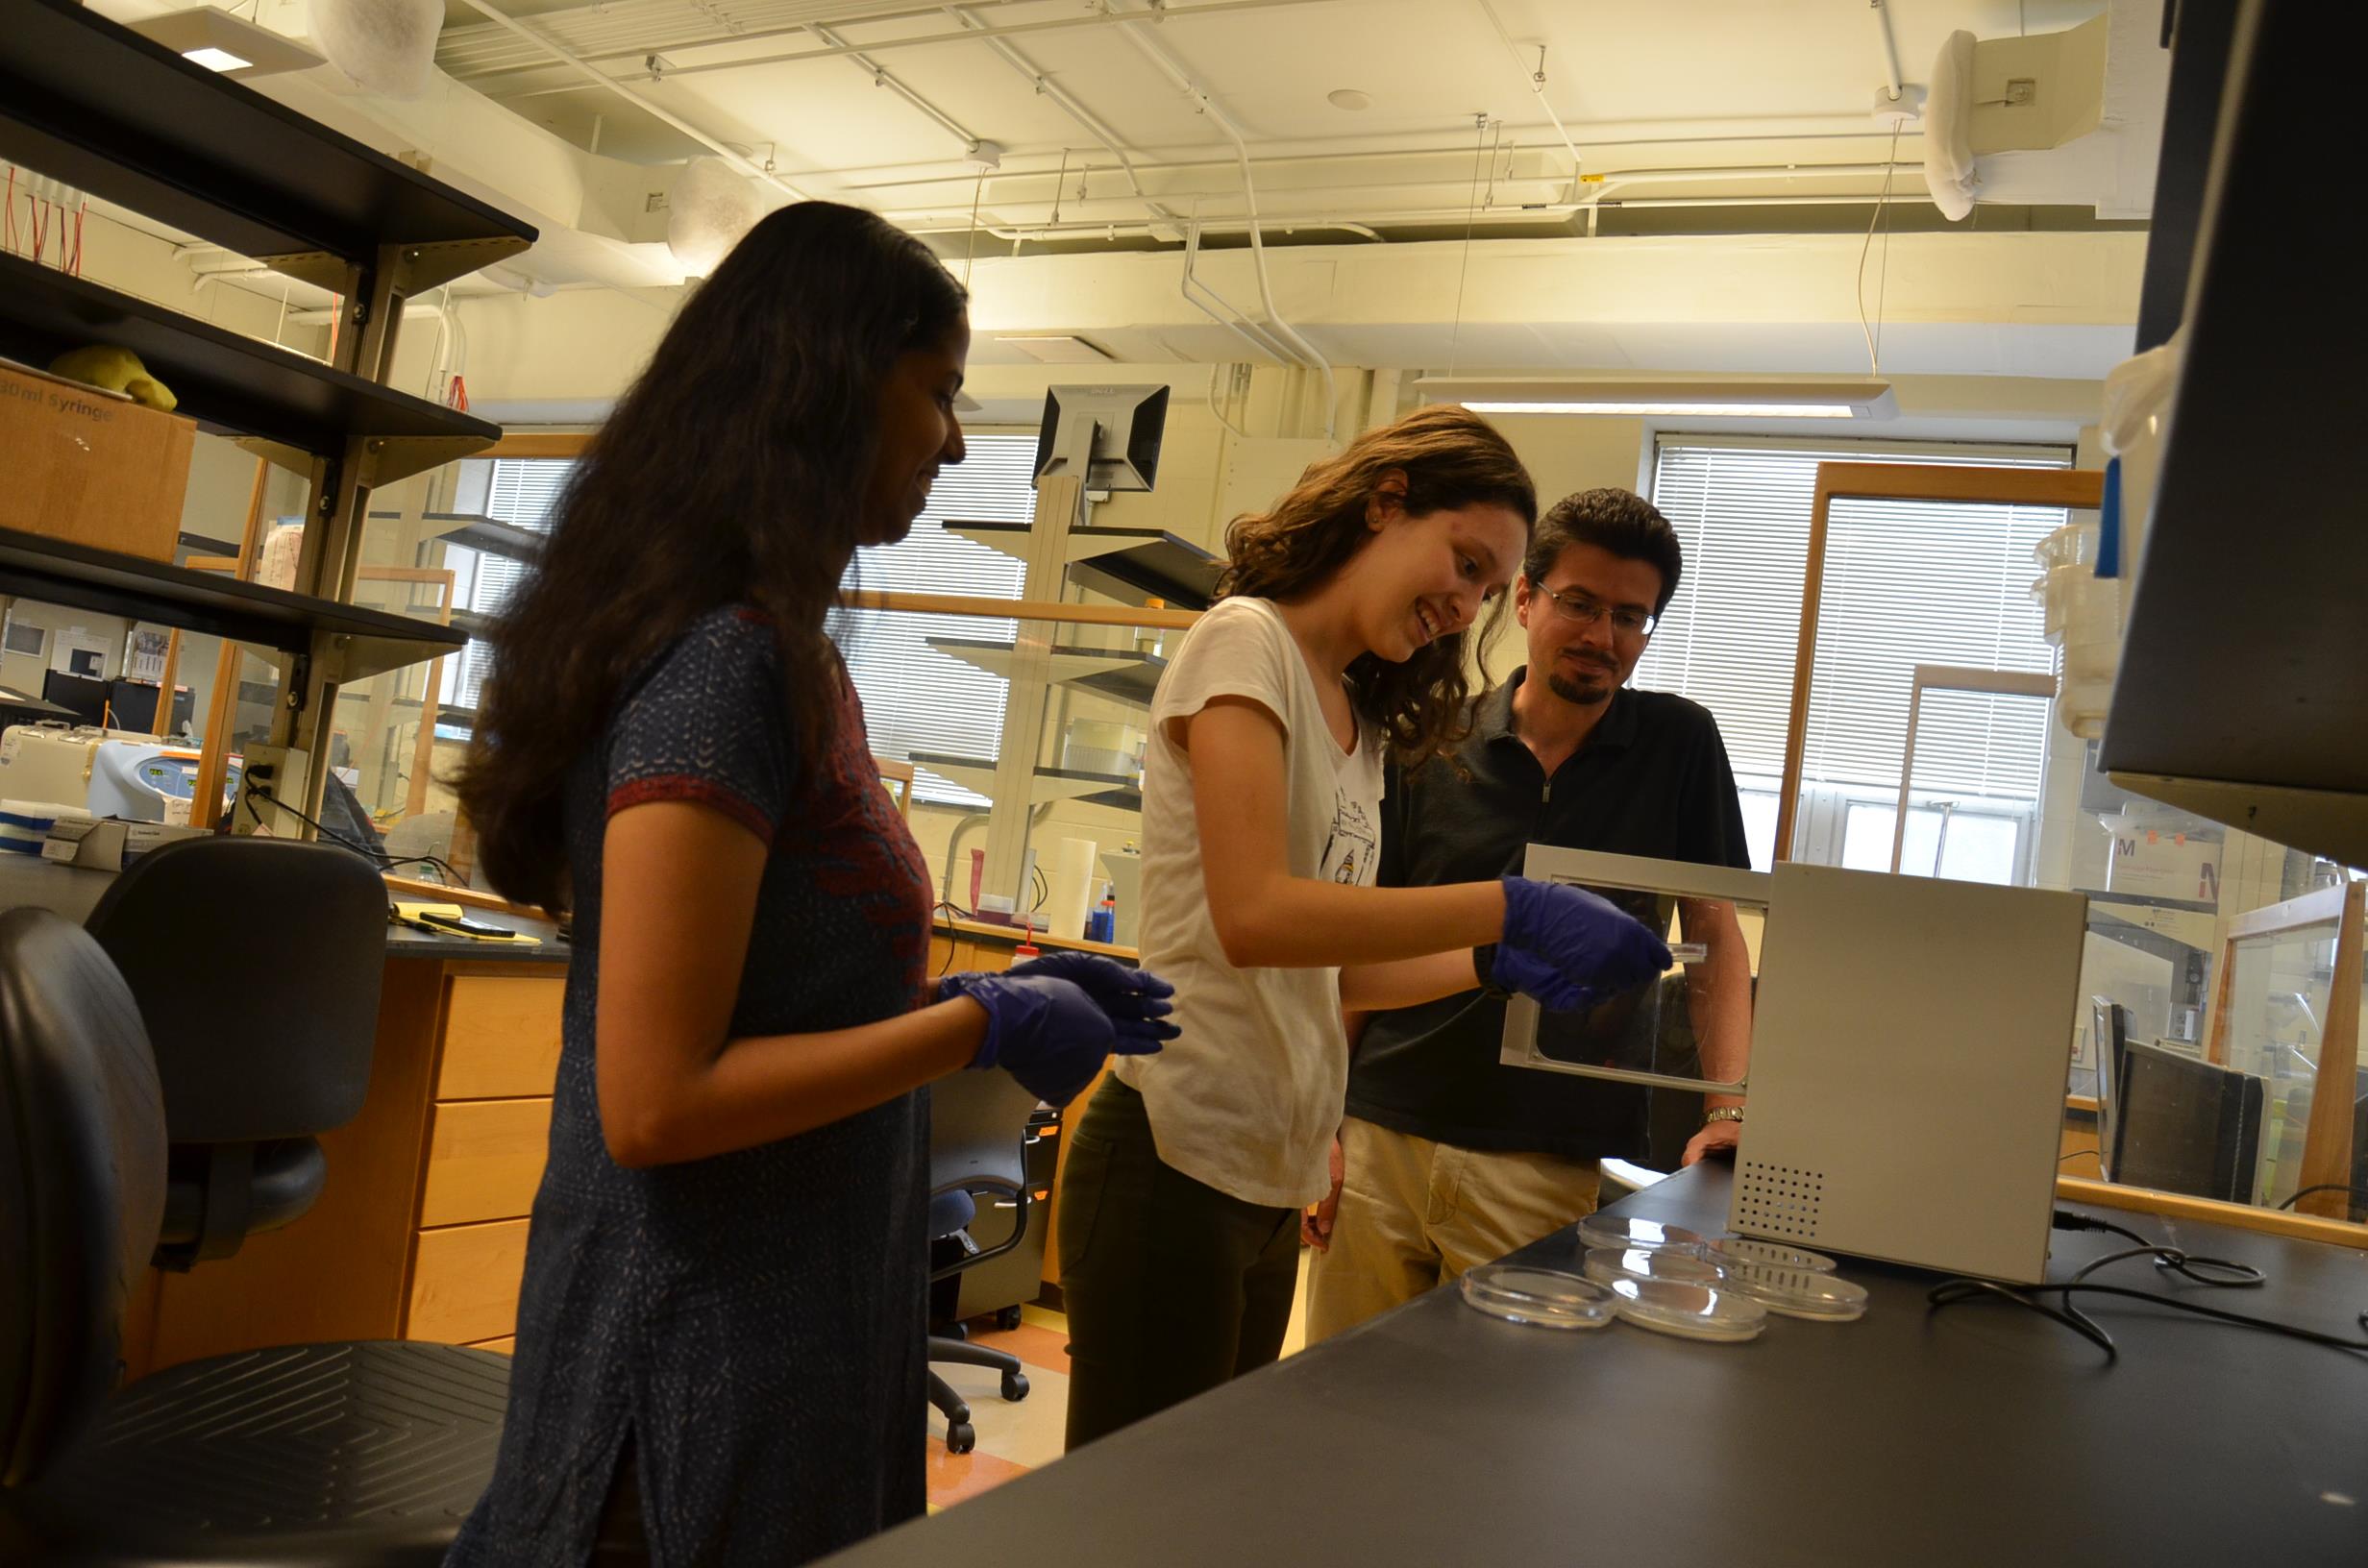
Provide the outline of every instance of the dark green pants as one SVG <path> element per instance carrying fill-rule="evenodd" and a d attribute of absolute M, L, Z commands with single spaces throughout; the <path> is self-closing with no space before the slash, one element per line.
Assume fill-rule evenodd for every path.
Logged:
<path fill-rule="evenodd" d="M 1072 1450 L 1278 1359 L 1295 1290 L 1299 1210 L 1250 1205 L 1178 1171 L 1158 1159 L 1143 1096 L 1113 1077 L 1104 1081 L 1069 1135 L 1058 1199 L 1061 1286 L 1072 1343 L 1066 1447 Z"/>

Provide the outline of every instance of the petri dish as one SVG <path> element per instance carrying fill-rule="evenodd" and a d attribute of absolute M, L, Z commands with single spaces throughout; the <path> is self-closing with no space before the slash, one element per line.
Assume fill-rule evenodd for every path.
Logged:
<path fill-rule="evenodd" d="M 1600 1328 L 1613 1321 L 1616 1304 L 1610 1290 L 1589 1280 L 1561 1271 L 1512 1263 L 1492 1263 L 1469 1270 L 1461 1279 L 1461 1291 L 1468 1305 L 1507 1322 L 1566 1330 Z"/>
<path fill-rule="evenodd" d="M 1759 1303 L 1769 1311 L 1800 1319 L 1835 1322 L 1854 1320 L 1863 1315 L 1869 1303 L 1866 1288 L 1830 1273 L 1740 1262 L 1728 1265 L 1727 1277 L 1721 1288 Z"/>
<path fill-rule="evenodd" d="M 1716 1342 L 1739 1342 L 1756 1337 L 1764 1329 L 1768 1311 L 1760 1302 L 1703 1285 L 1623 1276 L 1610 1285 L 1618 1317 L 1636 1326 L 1675 1336 Z"/>
<path fill-rule="evenodd" d="M 1693 1247 L 1630 1248 L 1590 1248 L 1583 1262 L 1587 1278 L 1608 1285 L 1621 1278 L 1640 1278 L 1714 1286 L 1722 1277 L 1721 1268 Z"/>
<path fill-rule="evenodd" d="M 1704 1235 L 1685 1228 L 1645 1219 L 1591 1213 L 1580 1222 L 1579 1233 L 1583 1244 L 1590 1249 L 1606 1248 L 1620 1250 L 1669 1246 L 1688 1247 L 1698 1251 L 1708 1245 Z"/>
<path fill-rule="evenodd" d="M 1836 1261 L 1821 1254 L 1780 1243 L 1740 1237 L 1724 1237 L 1706 1242 L 1707 1255 L 1723 1265 L 1753 1264 L 1815 1273 L 1835 1273 L 1838 1267 Z"/>

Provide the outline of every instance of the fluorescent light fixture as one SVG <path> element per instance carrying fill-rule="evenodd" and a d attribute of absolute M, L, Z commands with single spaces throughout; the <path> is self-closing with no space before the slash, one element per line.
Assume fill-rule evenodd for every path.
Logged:
<path fill-rule="evenodd" d="M 209 5 L 155 16 L 131 25 L 131 30 L 202 66 L 230 78 L 243 79 L 314 67 L 324 63 L 322 57 L 291 38 Z"/>
<path fill-rule="evenodd" d="M 184 51 L 184 57 L 210 70 L 225 73 L 249 69 L 254 62 L 218 47 L 206 46 Z"/>
<path fill-rule="evenodd" d="M 1828 404 L 1711 402 L 1694 403 L 1574 401 L 1547 402 L 1491 402 L 1464 400 L 1464 406 L 1482 414 L 1568 414 L 1728 418 L 1858 418 L 1862 410 L 1848 404 Z"/>
<path fill-rule="evenodd" d="M 1887 419 L 1896 416 L 1896 404 L 1888 381 L 1852 377 L 1724 377 L 1632 374 L 1616 376 L 1420 378 L 1416 388 L 1427 401 L 1459 403 L 1482 414 L 1560 414 L 1643 417 L 1763 419 L 1786 418 Z"/>
<path fill-rule="evenodd" d="M 1113 356 L 1097 345 L 1081 337 L 1065 334 L 999 333 L 995 340 L 1011 347 L 1039 362 L 1060 364 L 1091 364 L 1110 361 Z"/>

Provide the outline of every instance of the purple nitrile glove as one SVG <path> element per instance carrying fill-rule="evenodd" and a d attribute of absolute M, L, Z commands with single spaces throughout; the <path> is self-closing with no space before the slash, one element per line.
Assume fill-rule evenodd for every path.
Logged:
<path fill-rule="evenodd" d="M 1489 979 L 1497 985 L 1532 995 L 1551 1011 L 1579 1012 L 1666 969 L 1672 961 L 1665 943 L 1647 927 L 1597 894 L 1563 884 L 1508 876 L 1502 879 L 1506 901 L 1505 924 Z"/>
<path fill-rule="evenodd" d="M 1147 971 L 1123 965 L 1106 956 L 1073 950 L 1059 950 L 1014 965 L 1007 972 L 1017 975 L 1041 975 L 1071 982 L 1086 992 L 1110 1017 L 1122 1052 L 1128 1044 L 1147 1044 L 1152 1050 L 1180 1032 L 1165 1019 L 1172 1011 L 1173 985 Z"/>
<path fill-rule="evenodd" d="M 1091 1082 L 1110 1054 L 1146 1054 L 1160 1048 L 1154 1040 L 1121 1040 L 1110 1015 L 1075 983 L 1048 975 L 968 972 L 947 976 L 937 984 L 937 1000 L 965 996 L 982 1006 L 988 1025 L 971 1067 L 1000 1066 L 1042 1101 L 1056 1106 L 1066 1105 Z"/>

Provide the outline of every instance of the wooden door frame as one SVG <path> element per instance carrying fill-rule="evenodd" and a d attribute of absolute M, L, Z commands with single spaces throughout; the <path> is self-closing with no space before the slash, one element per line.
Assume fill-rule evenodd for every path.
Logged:
<path fill-rule="evenodd" d="M 1773 856 L 1778 863 L 1791 859 L 1806 739 L 1831 502 L 1837 499 L 2060 506 L 2080 511 L 2101 506 L 2104 476 L 2100 470 L 2044 470 L 1968 465 L 1827 461 L 1817 465 L 1798 632 L 1792 698 L 1788 718 Z"/>

